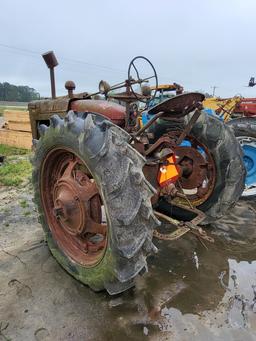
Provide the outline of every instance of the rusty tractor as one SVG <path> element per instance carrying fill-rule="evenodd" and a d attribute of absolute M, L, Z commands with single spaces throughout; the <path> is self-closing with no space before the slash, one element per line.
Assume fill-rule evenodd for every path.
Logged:
<path fill-rule="evenodd" d="M 198 224 L 208 224 L 223 216 L 238 200 L 243 190 L 245 174 L 241 149 L 231 129 L 214 117 L 206 115 L 202 110 L 203 95 L 199 93 L 186 93 L 168 99 L 148 109 L 147 102 L 155 98 L 146 82 L 154 82 L 153 86 L 157 90 L 158 78 L 154 67 L 146 57 L 135 57 L 129 65 L 127 80 L 111 87 L 106 81 L 100 81 L 98 93 L 74 94 L 75 85 L 71 80 L 65 84 L 69 95 L 62 97 L 55 97 L 53 67 L 57 63 L 52 54 L 43 55 L 51 71 L 53 98 L 31 102 L 29 108 L 33 137 L 34 158 L 33 181 L 35 193 L 35 200 L 48 245 L 54 257 L 71 275 L 96 291 L 106 289 L 109 294 L 117 294 L 133 286 L 135 277 L 147 271 L 147 256 L 157 251 L 152 238 L 175 240 L 189 231 L 202 240 L 213 240 Z M 147 77 L 141 78 L 137 65 L 138 61 L 148 63 L 153 72 Z M 142 116 L 146 113 L 151 117 L 147 122 L 142 123 Z M 138 102 L 143 102 L 143 114 L 139 109 Z M 159 231 L 160 220 L 167 222 Z M 170 225 L 176 227 L 175 231 L 169 229 Z"/>

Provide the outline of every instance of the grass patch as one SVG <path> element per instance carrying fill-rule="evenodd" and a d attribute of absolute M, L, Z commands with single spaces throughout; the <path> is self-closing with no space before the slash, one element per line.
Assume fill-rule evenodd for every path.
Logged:
<path fill-rule="evenodd" d="M 20 201 L 20 206 L 23 208 L 27 208 L 29 206 L 26 200 L 25 201 L 24 199 Z"/>
<path fill-rule="evenodd" d="M 19 160 L 16 162 L 10 162 L 6 161 L 0 168 L 0 183 L 1 185 L 10 186 L 17 186 L 21 185 L 23 181 L 31 175 L 32 167 L 31 163 L 29 161 L 25 160 Z"/>
<path fill-rule="evenodd" d="M 13 147 L 2 144 L 0 144 L 0 155 L 5 156 L 18 155 L 22 155 L 29 154 L 31 151 L 27 149 Z"/>
<path fill-rule="evenodd" d="M 2 209 L 2 212 L 6 214 L 10 213 L 10 208 L 5 207 L 5 208 Z"/>
<path fill-rule="evenodd" d="M 3 116 L 4 110 L 17 110 L 26 111 L 27 109 L 27 107 L 25 106 L 1 106 L 0 104 L 0 116 Z"/>
<path fill-rule="evenodd" d="M 0 155 L 7 157 L 5 161 L 0 167 L 0 185 L 11 186 L 17 186 L 21 185 L 23 181 L 31 175 L 32 168 L 31 164 L 28 160 L 28 156 L 25 156 L 31 153 L 31 151 L 26 149 L 13 147 L 1 144 L 0 145 Z M 21 207 L 23 204 L 25 209 L 27 207 L 25 203 L 21 203 Z"/>

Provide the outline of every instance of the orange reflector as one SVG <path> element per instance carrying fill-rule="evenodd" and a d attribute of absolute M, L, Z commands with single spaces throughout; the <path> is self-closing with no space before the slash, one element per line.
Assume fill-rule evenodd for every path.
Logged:
<path fill-rule="evenodd" d="M 164 165 L 160 166 L 160 167 L 158 175 L 158 181 L 160 186 L 163 187 L 165 186 L 169 183 L 171 183 L 175 181 L 179 178 L 179 172 L 177 166 L 175 165 L 176 161 L 175 155 L 171 156 L 166 160 L 170 163 L 168 165 Z"/>

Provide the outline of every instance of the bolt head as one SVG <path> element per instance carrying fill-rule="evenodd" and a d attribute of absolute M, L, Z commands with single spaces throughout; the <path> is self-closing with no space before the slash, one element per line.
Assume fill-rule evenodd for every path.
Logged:
<path fill-rule="evenodd" d="M 74 82 L 70 80 L 68 80 L 67 82 L 66 80 L 65 87 L 67 90 L 74 90 L 76 87 Z"/>

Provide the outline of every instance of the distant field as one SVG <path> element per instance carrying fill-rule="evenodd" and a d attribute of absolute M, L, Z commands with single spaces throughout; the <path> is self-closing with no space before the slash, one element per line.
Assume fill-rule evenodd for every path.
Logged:
<path fill-rule="evenodd" d="M 0 116 L 2 116 L 4 111 L 4 110 L 8 109 L 13 110 L 25 110 L 23 111 L 27 110 L 27 107 L 25 106 L 17 106 L 7 105 L 9 106 L 4 105 L 0 105 Z"/>

